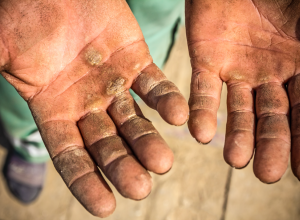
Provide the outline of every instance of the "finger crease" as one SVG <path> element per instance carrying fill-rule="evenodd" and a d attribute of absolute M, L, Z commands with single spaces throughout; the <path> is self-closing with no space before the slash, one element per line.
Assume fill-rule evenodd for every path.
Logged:
<path fill-rule="evenodd" d="M 129 157 L 129 155 L 127 154 L 123 155 L 121 155 L 108 163 L 104 165 L 104 169 L 103 172 L 107 173 L 107 169 L 109 169 L 109 166 L 115 162 L 116 162 L 123 159 L 127 157 Z"/>
<path fill-rule="evenodd" d="M 213 98 L 218 101 L 219 101 L 219 99 L 212 95 L 204 93 L 193 93 L 195 92 L 191 93 L 191 96 L 202 97 L 209 97 Z"/>
<path fill-rule="evenodd" d="M 192 112 L 202 110 L 208 110 L 214 113 L 217 112 L 213 110 L 208 108 L 198 108 L 196 109 L 190 110 L 190 112 Z"/>
<path fill-rule="evenodd" d="M 99 140 L 96 141 L 91 144 L 90 145 L 88 148 L 92 147 L 94 145 L 103 140 L 117 136 L 118 138 L 117 134 L 111 134 L 113 135 L 108 135 L 104 137 L 99 139 Z"/>
<path fill-rule="evenodd" d="M 288 117 L 288 113 L 278 113 L 270 112 L 268 113 L 264 113 L 259 116 L 258 119 L 266 118 L 271 117 L 281 116 L 285 116 Z"/>
<path fill-rule="evenodd" d="M 82 174 L 74 179 L 75 180 L 72 179 L 68 185 L 68 188 L 71 188 L 74 183 L 78 180 L 82 178 L 87 175 L 92 173 L 96 171 L 94 170 L 90 171 L 89 171 L 83 174 Z"/>
<path fill-rule="evenodd" d="M 294 109 L 296 108 L 300 108 L 300 99 L 298 102 L 294 103 L 295 104 L 290 107 Z"/>
<path fill-rule="evenodd" d="M 275 137 L 269 137 L 265 138 L 257 138 L 256 144 L 257 146 L 259 142 L 263 140 L 277 140 L 275 139 L 281 140 L 290 146 L 291 144 L 291 143 L 281 138 Z"/>
<path fill-rule="evenodd" d="M 147 93 L 147 100 L 151 92 L 152 91 L 158 86 L 162 83 L 165 82 L 169 82 L 167 81 L 169 80 L 166 79 L 156 82 L 149 86 L 149 89 Z"/>
<path fill-rule="evenodd" d="M 48 123 L 55 122 L 69 122 L 76 125 L 76 121 L 75 123 L 74 121 L 65 119 L 66 120 L 62 119 L 53 119 L 45 121 L 44 121 L 40 123 L 39 122 L 39 126 L 42 127 L 42 125 L 44 125 Z"/>
<path fill-rule="evenodd" d="M 140 139 L 146 136 L 150 135 L 154 135 L 158 134 L 158 132 L 152 131 L 147 131 L 149 132 L 144 132 L 142 133 L 132 141 L 135 142 Z"/>
<path fill-rule="evenodd" d="M 235 128 L 237 129 L 233 129 L 227 132 L 227 134 L 229 134 L 237 132 L 249 132 L 254 135 L 253 132 L 253 130 L 249 129 L 239 128 Z"/>
<path fill-rule="evenodd" d="M 60 156 L 67 153 L 80 149 L 83 149 L 84 147 L 85 146 L 71 145 L 67 147 L 62 151 L 58 153 L 51 158 L 53 161 Z"/>
<path fill-rule="evenodd" d="M 134 84 L 142 74 L 147 74 L 143 72 L 143 71 L 149 67 L 149 66 L 153 64 L 153 62 L 146 65 L 146 66 L 141 69 L 143 70 L 140 70 L 138 75 L 137 76 L 133 81 Z"/>
<path fill-rule="evenodd" d="M 263 83 L 256 87 L 255 90 L 257 90 L 264 86 L 268 86 L 274 84 L 280 87 L 282 87 L 282 82 L 278 81 L 271 81 L 273 82 L 269 82 Z"/>
<path fill-rule="evenodd" d="M 254 112 L 252 110 L 242 109 L 238 109 L 240 110 L 236 110 L 228 112 L 228 114 L 243 113 L 250 113 L 254 115 Z"/>
<path fill-rule="evenodd" d="M 98 109 L 91 110 L 87 112 L 82 116 L 80 117 L 79 121 L 83 120 L 89 116 L 93 114 L 101 113 L 102 112 L 106 114 L 106 111 L 102 109 L 98 108 Z"/>

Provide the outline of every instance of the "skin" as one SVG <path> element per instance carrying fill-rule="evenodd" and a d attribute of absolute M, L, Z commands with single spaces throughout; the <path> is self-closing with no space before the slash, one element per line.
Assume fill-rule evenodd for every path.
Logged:
<path fill-rule="evenodd" d="M 227 83 L 228 93 L 227 103 L 228 109 L 228 116 L 224 154 L 225 161 L 234 168 L 242 168 L 247 166 L 255 151 L 253 173 L 264 183 L 278 182 L 287 169 L 291 150 L 291 166 L 296 177 L 300 178 L 300 119 L 300 29 L 300 1 L 272 0 L 186 0 L 186 14 L 188 45 L 193 69 L 190 101 L 190 119 L 188 123 L 191 134 L 200 142 L 208 143 L 215 133 L 217 125 L 217 111 L 220 101 L 220 95 L 223 82 Z"/>
<path fill-rule="evenodd" d="M 21 96 L 27 101 L 50 155 L 57 170 L 75 197 L 92 214 L 104 218 L 114 211 L 116 203 L 111 190 L 99 172 L 98 167 L 124 197 L 136 200 L 144 199 L 151 191 L 152 181 L 148 171 L 160 174 L 170 171 L 173 161 L 173 154 L 151 123 L 143 115 L 140 109 L 129 94 L 129 88 L 133 89 L 150 107 L 156 109 L 165 121 L 174 125 L 181 125 L 187 121 L 189 112 L 187 103 L 174 84 L 169 81 L 153 62 L 141 31 L 125 0 L 104 0 L 90 1 L 68 0 L 51 1 L 41 0 L 5 0 L 0 3 L 0 70 L 5 79 L 14 86 Z"/>

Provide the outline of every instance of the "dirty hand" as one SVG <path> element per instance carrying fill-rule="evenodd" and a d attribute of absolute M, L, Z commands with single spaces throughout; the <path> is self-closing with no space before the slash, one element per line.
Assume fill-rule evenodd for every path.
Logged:
<path fill-rule="evenodd" d="M 0 66 L 2 74 L 28 103 L 54 164 L 57 170 L 74 195 L 88 211 L 97 216 L 104 217 L 112 213 L 115 208 L 115 198 L 99 171 L 97 165 L 123 196 L 137 200 L 145 198 L 151 191 L 151 177 L 147 170 L 161 174 L 167 172 L 172 166 L 173 154 L 151 123 L 142 114 L 139 108 L 130 95 L 129 91 L 130 87 L 152 108 L 156 109 L 169 124 L 178 125 L 184 124 L 188 117 L 188 105 L 178 90 L 153 63 L 146 44 L 138 25 L 125 0 L 71 1 L 51 1 L 41 0 L 33 1 L 5 0 L 0 2 Z"/>
<path fill-rule="evenodd" d="M 227 104 L 228 108 L 228 116 L 224 156 L 227 163 L 236 168 L 243 168 L 248 164 L 253 155 L 255 147 L 254 166 L 254 173 L 262 182 L 271 183 L 278 181 L 287 169 L 291 147 L 291 163 L 294 174 L 299 178 L 300 174 L 300 77 L 300 11 L 300 1 L 270 0 L 248 0 L 186 0 L 187 36 L 193 71 L 191 87 L 189 128 L 191 133 L 199 142 L 207 143 L 213 138 L 217 124 L 217 111 L 220 100 L 220 95 L 223 81 L 227 84 L 228 92 Z"/>

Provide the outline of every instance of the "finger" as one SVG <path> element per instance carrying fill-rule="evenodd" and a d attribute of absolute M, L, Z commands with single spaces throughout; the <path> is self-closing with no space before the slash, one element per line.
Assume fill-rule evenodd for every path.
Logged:
<path fill-rule="evenodd" d="M 256 110 L 258 119 L 256 139 L 256 151 L 254 161 L 254 173 L 262 182 L 269 183 L 273 183 L 279 181 L 287 169 L 290 151 L 290 130 L 287 115 L 289 111 L 289 101 L 285 90 L 282 85 L 275 83 L 269 83 L 260 86 L 257 90 L 256 105 Z"/>
<path fill-rule="evenodd" d="M 112 192 L 100 173 L 87 151 L 85 150 L 81 136 L 76 124 L 70 121 L 48 121 L 39 126 L 41 134 L 53 161 L 55 168 L 62 177 L 64 181 L 78 201 L 93 215 L 101 217 L 105 217 L 109 215 L 115 210 L 116 202 Z"/>
<path fill-rule="evenodd" d="M 188 107 L 187 103 L 185 99 L 181 94 L 176 86 L 172 82 L 168 81 L 164 75 L 161 71 L 155 64 L 151 64 L 151 65 L 144 69 L 133 84 L 132 88 L 144 101 L 148 106 L 158 111 L 158 112 L 165 121 L 173 125 L 182 125 L 187 121 L 188 117 Z"/>
<path fill-rule="evenodd" d="M 300 97 L 300 75 L 298 75 L 291 79 L 291 80 L 289 84 L 288 85 L 289 98 L 291 103 L 291 109 L 292 107 L 291 114 L 291 166 L 294 174 L 299 180 L 300 178 Z"/>
<path fill-rule="evenodd" d="M 221 79 L 211 73 L 207 72 L 197 72 L 192 75 L 191 89 L 191 93 L 189 101 L 190 111 L 190 118 L 188 122 L 188 126 L 191 133 L 194 138 L 198 141 L 204 144 L 209 143 L 212 139 L 215 134 L 217 127 L 217 111 L 219 107 L 220 103 L 220 99 L 222 87 L 222 83 Z"/>
<path fill-rule="evenodd" d="M 254 149 L 254 140 L 255 118 L 253 111 L 254 107 L 252 89 L 250 86 L 242 84 L 238 84 L 236 85 L 228 86 L 228 94 L 227 98 L 228 114 L 226 134 L 224 152 L 224 158 L 227 163 L 232 166 L 236 168 L 242 168 L 246 166 L 252 158 Z"/>
<path fill-rule="evenodd" d="M 133 155 L 131 155 L 125 142 L 121 138 L 117 136 L 117 131 L 115 125 L 107 114 L 107 113 L 100 110 L 92 113 L 80 120 L 78 124 L 88 150 L 106 176 L 123 196 L 129 198 L 137 200 L 143 199 L 151 193 L 152 182 L 151 177 L 147 171 L 137 162 Z"/>
<path fill-rule="evenodd" d="M 166 172 L 170 170 L 172 166 L 174 158 L 173 153 L 162 138 L 158 133 L 154 127 L 151 122 L 144 118 L 141 111 L 128 92 L 116 98 L 115 102 L 109 107 L 109 113 L 117 126 L 121 134 L 126 140 L 129 144 L 133 150 L 135 154 L 142 164 L 149 170 L 156 173 L 161 174 Z"/>
<path fill-rule="evenodd" d="M 1 74 L 3 69 L 4 71 L 4 66 L 8 63 L 9 59 L 9 55 L 8 50 L 7 50 L 3 41 L 2 39 L 0 42 L 0 70 Z"/>

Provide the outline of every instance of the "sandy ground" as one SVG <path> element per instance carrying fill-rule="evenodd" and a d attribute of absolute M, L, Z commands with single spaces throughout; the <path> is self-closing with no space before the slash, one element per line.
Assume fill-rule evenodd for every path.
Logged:
<path fill-rule="evenodd" d="M 117 208 L 114 214 L 106 219 L 111 220 L 255 220 L 300 220 L 300 183 L 292 174 L 290 168 L 279 183 L 267 185 L 260 182 L 254 176 L 251 163 L 244 170 L 233 170 L 223 161 L 222 152 L 226 122 L 226 92 L 224 88 L 222 102 L 218 115 L 218 131 L 213 141 L 208 145 L 204 146 L 200 145 L 190 136 L 186 125 L 179 127 L 173 127 L 162 121 L 157 113 L 140 103 L 142 109 L 145 114 L 153 123 L 160 132 L 174 152 L 175 156 L 175 162 L 171 171 L 163 176 L 153 175 L 154 185 L 152 192 L 148 198 L 139 202 L 124 199 L 114 190 L 117 200 Z M 0 176 L 0 220 L 88 220 L 97 219 L 86 212 L 68 190 L 50 162 L 49 161 L 47 178 L 45 188 L 37 201 L 32 204 L 25 206 L 16 201 L 9 193 L 3 181 L 3 175 Z M 191 71 L 185 38 L 184 30 L 182 30 L 164 71 L 169 79 L 174 82 L 188 100 Z M 0 146 L 0 166 L 2 166 L 7 151 Z"/>

